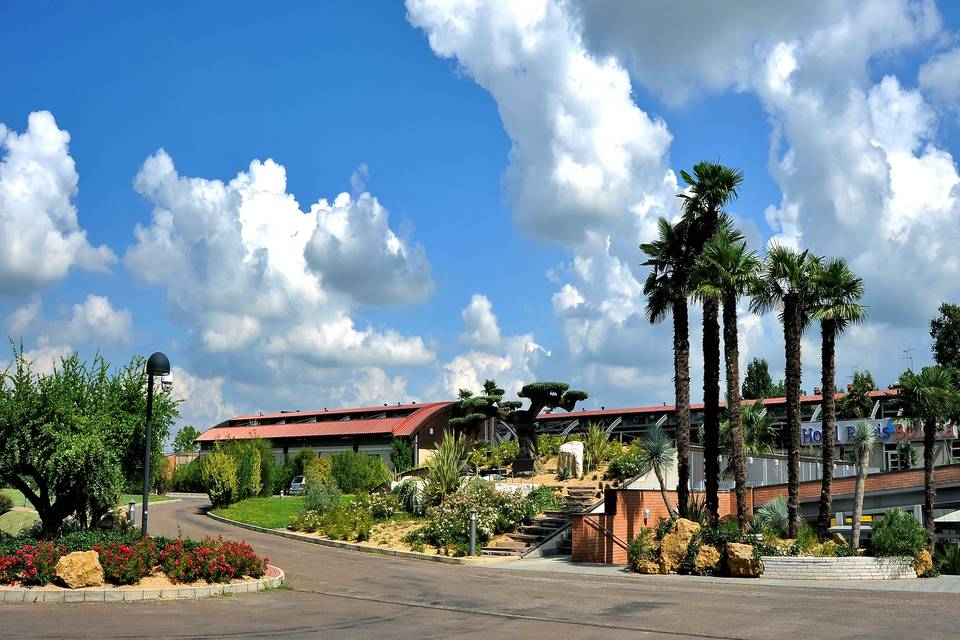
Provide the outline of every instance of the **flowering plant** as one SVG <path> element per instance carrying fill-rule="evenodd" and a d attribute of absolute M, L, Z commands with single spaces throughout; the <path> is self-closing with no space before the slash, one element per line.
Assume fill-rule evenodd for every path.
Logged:
<path fill-rule="evenodd" d="M 49 583 L 55 575 L 55 567 L 60 557 L 66 553 L 66 548 L 62 545 L 56 545 L 50 542 L 39 542 L 35 544 L 28 544 L 19 548 L 11 554 L 0 557 L 0 583 L 7 584 L 18 582 L 24 585 L 41 585 Z"/>
<path fill-rule="evenodd" d="M 120 585 L 137 583 L 144 577 L 150 574 L 154 565 L 156 552 L 154 542 L 150 537 L 128 544 L 121 542 L 113 542 L 92 547 L 99 554 L 99 560 L 104 572 L 105 579 L 109 582 Z"/>

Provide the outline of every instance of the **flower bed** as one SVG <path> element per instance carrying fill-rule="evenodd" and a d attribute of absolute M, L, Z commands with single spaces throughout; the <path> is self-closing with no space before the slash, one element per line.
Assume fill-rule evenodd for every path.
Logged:
<path fill-rule="evenodd" d="M 140 539 L 130 534 L 84 532 L 80 535 L 69 536 L 53 541 L 36 541 L 10 537 L 0 539 L 0 585 L 43 586 L 56 582 L 58 562 L 72 552 L 94 551 L 105 582 L 116 586 L 137 584 L 149 576 L 162 576 L 174 584 L 192 584 L 200 582 L 219 584 L 246 577 L 261 578 L 266 571 L 267 559 L 257 556 L 250 545 L 240 542 L 208 538 L 202 539 L 149 537 Z"/>

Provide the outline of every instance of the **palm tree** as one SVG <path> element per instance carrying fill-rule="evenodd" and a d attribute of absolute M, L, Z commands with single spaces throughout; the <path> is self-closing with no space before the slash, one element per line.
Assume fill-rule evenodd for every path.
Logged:
<path fill-rule="evenodd" d="M 693 262 L 693 257 L 687 240 L 688 225 L 682 221 L 672 225 L 665 217 L 658 220 L 658 240 L 639 246 L 648 258 L 643 264 L 652 268 L 644 284 L 644 293 L 647 298 L 646 312 L 651 323 L 659 323 L 671 312 L 673 320 L 673 337 L 676 431 L 678 463 L 678 504 L 686 505 L 689 498 L 689 455 L 691 420 L 690 411 L 689 332 L 687 299 Z"/>
<path fill-rule="evenodd" d="M 757 455 L 771 453 L 775 450 L 777 431 L 764 406 L 761 399 L 754 402 L 742 403 L 742 413 L 744 448 L 746 455 Z M 720 443 L 722 452 L 732 460 L 733 456 L 733 451 L 730 422 L 726 419 L 721 425 Z M 734 469 L 731 461 L 723 472 L 724 479 L 734 477 Z"/>
<path fill-rule="evenodd" d="M 910 369 L 901 375 L 899 381 L 901 386 L 897 398 L 897 402 L 904 416 L 923 426 L 924 440 L 924 487 L 925 491 L 924 524 L 928 531 L 930 553 L 933 553 L 935 523 L 933 513 L 935 496 L 934 473 L 935 451 L 935 435 L 938 423 L 948 420 L 960 407 L 960 396 L 949 370 L 939 366 L 923 367 L 919 375 Z"/>
<path fill-rule="evenodd" d="M 873 425 L 866 421 L 861 421 L 855 424 L 853 433 L 848 443 L 854 450 L 857 460 L 857 473 L 855 489 L 852 531 L 852 545 L 854 549 L 859 549 L 861 522 L 863 507 L 864 485 L 868 470 L 871 449 L 880 441 Z"/>
<path fill-rule="evenodd" d="M 835 387 L 835 347 L 836 337 L 852 324 L 860 324 L 866 317 L 865 308 L 859 303 L 865 292 L 863 280 L 852 272 L 844 259 L 836 258 L 827 261 L 817 268 L 813 280 L 818 300 L 811 318 L 820 321 L 822 341 L 821 361 L 822 379 L 822 483 L 817 526 L 820 531 L 826 531 L 829 527 L 832 499 L 836 410 Z"/>
<path fill-rule="evenodd" d="M 705 301 L 710 298 L 722 302 L 723 336 L 727 394 L 727 410 L 733 456 L 738 522 L 741 532 L 745 532 L 749 525 L 746 499 L 747 479 L 743 424 L 741 411 L 737 314 L 737 305 L 739 298 L 753 288 L 760 264 L 755 252 L 749 250 L 741 235 L 729 224 L 721 224 L 721 229 L 705 246 L 698 260 L 696 274 L 698 285 L 696 295 Z"/>
<path fill-rule="evenodd" d="M 641 464 L 641 473 L 645 474 L 653 471 L 658 481 L 663 501 L 671 519 L 677 514 L 668 496 L 664 479 L 665 472 L 672 468 L 677 451 L 672 441 L 659 426 L 654 426 L 639 440 L 637 447 Z"/>
<path fill-rule="evenodd" d="M 739 196 L 739 188 L 743 180 L 743 173 L 739 170 L 716 163 L 702 161 L 694 166 L 692 176 L 684 170 L 680 171 L 681 178 L 689 186 L 688 190 L 678 195 L 683 199 L 683 218 L 690 226 L 690 243 L 692 251 L 697 255 L 718 230 L 723 207 Z M 702 347 L 704 362 L 704 374 L 703 389 L 705 442 L 704 447 L 704 466 L 706 490 L 706 503 L 710 522 L 714 524 L 718 521 L 719 497 L 719 457 L 720 352 L 719 301 L 711 298 L 703 301 L 703 316 Z"/>
<path fill-rule="evenodd" d="M 773 309 L 781 309 L 780 318 L 784 328 L 786 373 L 786 414 L 788 438 L 788 505 L 790 520 L 789 537 L 796 537 L 799 530 L 799 463 L 801 443 L 800 434 L 801 336 L 808 323 L 815 299 L 812 277 L 819 261 L 807 251 L 799 252 L 781 245 L 774 245 L 767 253 L 753 297 L 751 308 L 755 313 L 764 313 Z"/>

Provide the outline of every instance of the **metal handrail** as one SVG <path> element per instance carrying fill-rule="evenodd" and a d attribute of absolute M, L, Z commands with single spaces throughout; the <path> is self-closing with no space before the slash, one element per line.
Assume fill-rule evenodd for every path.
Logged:
<path fill-rule="evenodd" d="M 584 517 L 584 521 L 601 533 L 606 537 L 625 550 L 628 550 L 628 545 L 606 527 L 599 523 Z M 603 515 L 601 514 L 583 514 L 584 516 L 589 515 Z"/>

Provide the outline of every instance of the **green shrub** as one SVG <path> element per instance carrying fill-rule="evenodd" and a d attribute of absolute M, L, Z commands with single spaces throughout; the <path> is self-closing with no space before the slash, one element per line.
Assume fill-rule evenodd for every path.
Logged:
<path fill-rule="evenodd" d="M 206 463 L 202 467 L 203 484 L 213 506 L 218 507 L 225 507 L 238 500 L 238 477 L 236 461 L 218 446 L 207 457 Z"/>
<path fill-rule="evenodd" d="M 355 541 L 365 541 L 369 539 L 373 524 L 373 519 L 366 505 L 356 502 L 344 502 L 322 515 L 320 522 L 320 528 L 326 537 L 336 540 Z"/>
<path fill-rule="evenodd" d="M 152 481 L 153 489 L 157 495 L 164 495 L 169 491 L 171 483 L 171 474 L 169 469 L 170 461 L 165 457 L 160 458 L 156 469 L 152 470 Z"/>
<path fill-rule="evenodd" d="M 928 535 L 924 526 L 910 514 L 898 508 L 891 508 L 874 524 L 871 540 L 872 549 L 875 556 L 904 556 L 915 557 L 928 547 Z"/>
<path fill-rule="evenodd" d="M 413 464 L 413 451 L 409 438 L 393 438 L 391 441 L 391 447 L 390 460 L 395 472 L 402 473 L 412 468 Z"/>
<path fill-rule="evenodd" d="M 680 506 L 679 513 L 680 517 L 699 523 L 702 527 L 708 520 L 708 511 L 706 507 L 704 495 L 698 496 L 690 494 L 686 505 Z"/>
<path fill-rule="evenodd" d="M 613 452 L 616 445 L 610 442 L 604 429 L 598 423 L 590 422 L 583 442 L 584 452 L 584 472 L 595 471 L 599 466 L 608 460 Z"/>
<path fill-rule="evenodd" d="M 389 473 L 379 456 L 373 456 L 357 452 L 344 452 L 331 457 L 331 470 L 332 478 L 342 492 L 347 493 L 367 492 L 371 491 L 389 480 Z"/>
<path fill-rule="evenodd" d="M 642 528 L 638 534 L 628 543 L 627 552 L 628 562 L 631 568 L 636 570 L 641 562 L 656 561 L 658 552 L 658 546 L 656 542 L 655 532 L 651 529 L 647 528 Z"/>
<path fill-rule="evenodd" d="M 234 501 L 238 501 L 250 497 L 259 495 L 261 490 L 261 459 L 260 452 L 256 444 L 251 440 L 234 440 L 227 443 L 223 448 L 224 452 L 234 459 L 237 469 L 237 494 Z"/>
<path fill-rule="evenodd" d="M 809 524 L 804 523 L 799 530 L 796 539 L 795 545 L 801 554 L 806 554 L 811 552 L 819 543 L 819 539 L 815 530 Z"/>
<path fill-rule="evenodd" d="M 302 449 L 292 456 L 286 459 L 283 465 L 276 471 L 275 476 L 273 492 L 276 493 L 289 491 L 289 487 L 294 477 L 298 475 L 305 475 L 304 470 L 306 465 L 313 460 L 318 459 L 317 453 L 309 449 Z"/>
<path fill-rule="evenodd" d="M 492 449 L 491 455 L 491 463 L 496 467 L 503 467 L 512 464 L 519 455 L 519 442 L 515 440 L 507 440 Z"/>
<path fill-rule="evenodd" d="M 334 483 L 328 481 L 308 482 L 304 494 L 305 510 L 315 511 L 321 514 L 338 505 L 342 500 L 342 493 Z"/>
<path fill-rule="evenodd" d="M 781 496 L 778 496 L 772 500 L 758 507 L 754 513 L 752 525 L 754 532 L 764 534 L 768 533 L 779 538 L 786 538 L 789 531 L 788 506 L 786 499 Z"/>
<path fill-rule="evenodd" d="M 609 464 L 605 476 L 610 479 L 616 479 L 625 480 L 643 473 L 646 469 L 640 450 L 637 446 L 632 445 L 628 448 L 616 447 L 609 458 Z"/>
<path fill-rule="evenodd" d="M 545 511 L 552 511 L 561 508 L 561 499 L 557 492 L 549 487 L 545 486 L 539 486 L 533 490 L 527 495 L 527 499 L 534 505 L 535 513 L 541 513 Z"/>
<path fill-rule="evenodd" d="M 4 493 L 0 493 L 0 516 L 12 510 L 14 506 L 14 502 L 10 495 Z"/>
<path fill-rule="evenodd" d="M 565 441 L 564 437 L 560 435 L 541 434 L 537 436 L 538 451 L 541 459 L 546 459 L 557 455 L 560 447 Z"/>
<path fill-rule="evenodd" d="M 207 456 L 202 456 L 196 458 L 187 464 L 179 467 L 175 470 L 171 479 L 170 490 L 177 492 L 200 493 L 205 492 L 206 488 L 203 479 L 203 475 L 202 468 Z"/>
<path fill-rule="evenodd" d="M 317 484 L 333 483 L 332 470 L 332 462 L 331 458 L 315 457 L 304 462 L 302 470 L 302 474 L 305 480 L 308 485 L 312 483 Z"/>
<path fill-rule="evenodd" d="M 258 496 L 267 497 L 274 494 L 277 476 L 282 471 L 274 455 L 268 440 L 261 438 L 256 438 L 249 441 L 251 446 L 259 452 L 260 460 L 260 490 Z"/>
<path fill-rule="evenodd" d="M 411 479 L 402 482 L 393 489 L 393 493 L 397 495 L 399 501 L 404 511 L 414 515 L 423 515 L 424 501 L 421 495 L 421 492 L 415 479 Z"/>
<path fill-rule="evenodd" d="M 960 542 L 954 542 L 956 543 L 944 545 L 936 550 L 934 558 L 934 566 L 938 569 L 941 574 L 954 575 L 960 575 Z"/>

